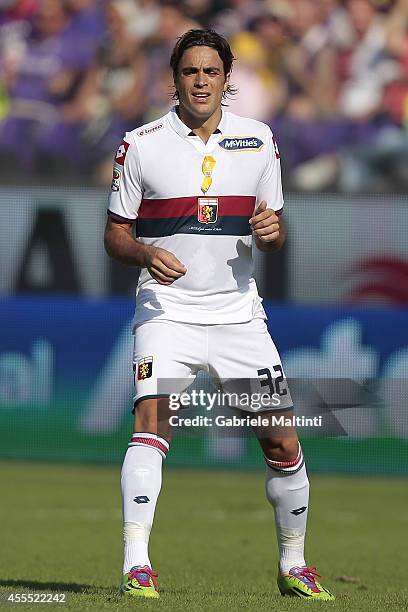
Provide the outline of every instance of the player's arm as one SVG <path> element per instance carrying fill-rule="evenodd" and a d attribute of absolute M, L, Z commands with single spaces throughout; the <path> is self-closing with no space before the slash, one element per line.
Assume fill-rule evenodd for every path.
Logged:
<path fill-rule="evenodd" d="M 283 206 L 283 199 L 281 178 L 280 155 L 276 142 L 271 131 L 268 127 L 265 136 L 265 165 L 258 185 L 257 198 L 258 203 L 250 222 L 257 248 L 264 252 L 272 253 L 276 252 L 283 246 L 286 237 L 286 233 L 282 218 Z"/>
<path fill-rule="evenodd" d="M 137 267 L 147 268 L 151 276 L 160 284 L 169 285 L 186 273 L 186 269 L 172 253 L 160 248 L 145 244 L 141 241 L 134 238 L 132 228 L 138 216 L 139 207 L 143 196 L 143 182 L 139 151 L 131 135 L 127 134 L 116 153 L 113 171 L 113 178 L 108 211 L 109 215 L 105 230 L 104 239 L 105 250 L 113 258 L 125 265 Z"/>
<path fill-rule="evenodd" d="M 179 278 L 185 275 L 186 269 L 176 257 L 170 252 L 164 249 L 150 245 L 145 244 L 133 237 L 131 223 L 122 223 L 115 221 L 109 217 L 106 225 L 104 237 L 104 243 L 106 252 L 114 259 L 121 263 L 129 266 L 147 268 L 151 276 L 160 284 L 169 285 Z"/>
<path fill-rule="evenodd" d="M 125 265 L 135 267 L 146 267 L 147 258 L 147 254 L 150 247 L 133 237 L 132 228 L 132 223 L 122 223 L 115 221 L 108 217 L 105 229 L 104 238 L 104 244 L 107 254 L 114 259 Z"/>
<path fill-rule="evenodd" d="M 264 252 L 274 253 L 280 250 L 284 243 L 286 238 L 286 232 L 281 215 L 277 215 L 275 211 L 267 207 L 266 201 L 262 201 L 255 211 L 250 221 L 251 226 L 255 239 L 255 243 L 258 249 Z"/>

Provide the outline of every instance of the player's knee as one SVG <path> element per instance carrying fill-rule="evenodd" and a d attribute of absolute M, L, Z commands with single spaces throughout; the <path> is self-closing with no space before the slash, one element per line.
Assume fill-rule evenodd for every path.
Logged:
<path fill-rule="evenodd" d="M 282 437 L 280 438 L 273 438 L 262 441 L 262 447 L 265 457 L 273 461 L 290 461 L 295 460 L 299 452 L 299 443 L 297 437 Z"/>
<path fill-rule="evenodd" d="M 142 400 L 142 401 L 138 403 L 135 409 L 135 431 L 139 430 L 147 432 L 156 433 L 157 421 L 157 401 L 153 399 Z"/>
<path fill-rule="evenodd" d="M 168 400 L 161 398 L 159 399 L 153 398 L 140 401 L 135 408 L 134 432 L 146 432 L 155 433 L 159 436 L 167 440 L 170 440 L 171 434 L 171 428 L 169 422 L 169 413 Z"/>

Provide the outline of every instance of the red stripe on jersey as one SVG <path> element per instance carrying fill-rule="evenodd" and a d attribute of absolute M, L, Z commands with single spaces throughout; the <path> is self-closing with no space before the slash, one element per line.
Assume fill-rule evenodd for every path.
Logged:
<path fill-rule="evenodd" d="M 155 448 L 156 448 L 162 452 L 166 455 L 167 455 L 168 449 L 163 443 L 158 440 L 153 438 L 148 438 L 132 436 L 131 443 L 136 443 L 154 447 Z"/>
<path fill-rule="evenodd" d="M 198 198 L 207 197 L 218 201 L 218 217 L 223 216 L 247 216 L 249 219 L 253 214 L 256 200 L 255 196 L 194 196 L 192 197 L 186 197 L 162 199 L 143 199 L 138 212 L 138 216 L 142 219 L 165 218 L 172 218 L 195 215 L 197 214 Z"/>

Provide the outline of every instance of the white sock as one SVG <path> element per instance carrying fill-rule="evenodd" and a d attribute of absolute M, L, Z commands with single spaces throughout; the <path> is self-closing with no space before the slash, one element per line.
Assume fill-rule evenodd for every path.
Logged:
<path fill-rule="evenodd" d="M 266 483 L 266 495 L 268 500 L 274 508 L 276 529 L 279 551 L 279 569 L 282 574 L 287 573 L 292 567 L 306 565 L 304 557 L 304 544 L 307 519 L 309 495 L 309 483 L 304 463 L 303 455 L 299 444 L 299 452 L 297 457 L 294 461 L 278 462 L 265 458 L 267 464 Z"/>
<path fill-rule="evenodd" d="M 132 567 L 139 565 L 151 567 L 148 551 L 149 538 L 154 516 L 157 499 L 160 493 L 162 477 L 162 461 L 166 456 L 169 446 L 167 441 L 155 434 L 147 433 L 134 433 L 124 459 L 121 476 L 122 503 L 124 527 L 123 531 L 124 541 L 124 557 L 123 574 L 128 573 Z"/>

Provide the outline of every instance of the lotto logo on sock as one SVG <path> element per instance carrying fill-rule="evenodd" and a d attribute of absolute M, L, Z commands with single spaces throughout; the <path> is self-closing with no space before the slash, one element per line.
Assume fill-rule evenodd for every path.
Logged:
<path fill-rule="evenodd" d="M 137 504 L 141 504 L 148 503 L 150 500 L 147 496 L 143 495 L 141 496 L 139 496 L 135 497 L 133 501 L 137 503 Z"/>
<path fill-rule="evenodd" d="M 138 361 L 137 374 L 137 379 L 140 380 L 144 380 L 151 377 L 152 376 L 153 358 L 154 357 L 150 356 L 142 359 Z"/>
<path fill-rule="evenodd" d="M 308 507 L 304 506 L 293 510 L 291 510 L 291 514 L 297 516 L 303 513 L 307 508 Z"/>

